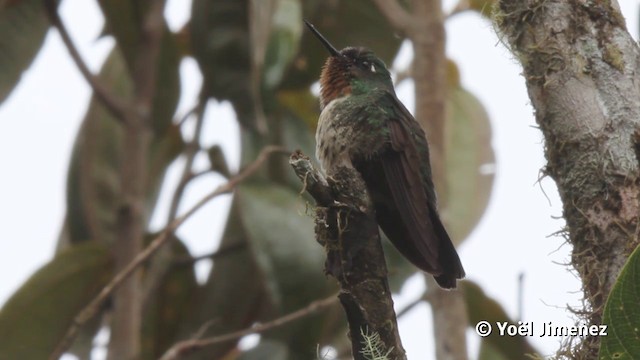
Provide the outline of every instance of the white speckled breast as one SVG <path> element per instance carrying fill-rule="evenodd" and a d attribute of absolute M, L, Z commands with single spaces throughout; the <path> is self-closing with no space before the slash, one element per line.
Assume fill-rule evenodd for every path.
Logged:
<path fill-rule="evenodd" d="M 316 156 L 320 162 L 325 172 L 330 173 L 333 168 L 341 165 L 353 168 L 349 152 L 351 140 L 353 138 L 352 129 L 348 126 L 344 126 L 348 119 L 341 119 L 341 111 L 336 111 L 347 98 L 343 97 L 331 101 L 321 112 L 316 133 Z"/>

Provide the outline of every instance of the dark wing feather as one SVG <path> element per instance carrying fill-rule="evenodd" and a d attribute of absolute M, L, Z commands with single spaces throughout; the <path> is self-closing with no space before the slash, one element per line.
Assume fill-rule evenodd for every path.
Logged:
<path fill-rule="evenodd" d="M 386 99 L 391 101 L 395 116 L 388 121 L 390 145 L 380 153 L 368 160 L 366 166 L 360 167 L 366 172 L 384 172 L 384 181 L 373 181 L 368 184 L 376 209 L 378 221 L 382 229 L 400 252 L 419 268 L 433 275 L 440 286 L 447 288 L 456 288 L 456 279 L 464 278 L 464 271 L 456 251 L 437 213 L 435 194 L 431 180 L 428 147 L 425 136 L 419 125 L 394 94 L 390 93 Z M 370 174 L 364 178 L 375 179 L 375 174 Z"/>
<path fill-rule="evenodd" d="M 427 197 L 421 175 L 419 171 L 419 159 L 417 151 L 407 132 L 398 121 L 390 121 L 391 148 L 380 156 L 383 170 L 395 207 L 401 217 L 403 225 L 409 230 L 408 235 L 409 239 L 403 239 L 404 242 L 409 240 L 426 263 L 420 267 L 438 276 L 442 271 L 438 265 L 439 243 L 433 239 L 434 227 L 430 220 Z"/>

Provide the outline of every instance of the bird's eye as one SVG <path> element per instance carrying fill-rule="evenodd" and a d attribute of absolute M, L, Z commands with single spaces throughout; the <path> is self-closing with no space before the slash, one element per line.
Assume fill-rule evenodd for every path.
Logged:
<path fill-rule="evenodd" d="M 365 60 L 360 63 L 360 67 L 363 69 L 365 69 L 371 71 L 371 72 L 376 73 L 376 69 L 375 64 Z"/>

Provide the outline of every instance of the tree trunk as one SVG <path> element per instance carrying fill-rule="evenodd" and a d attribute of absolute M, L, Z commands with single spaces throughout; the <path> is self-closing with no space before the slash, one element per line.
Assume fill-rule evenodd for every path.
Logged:
<path fill-rule="evenodd" d="M 638 47 L 627 31 L 624 20 L 615 1 L 567 1 L 501 0 L 497 9 L 496 20 L 504 41 L 521 63 L 530 99 L 535 111 L 536 119 L 545 138 L 545 154 L 548 162 L 543 172 L 556 181 L 563 204 L 563 215 L 566 220 L 568 241 L 573 245 L 572 265 L 582 279 L 585 298 L 584 321 L 589 324 L 599 324 L 602 319 L 602 311 L 608 295 L 631 250 L 638 244 L 639 200 L 640 101 L 638 72 L 639 56 Z M 596 359 L 599 343 L 598 337 L 588 337 L 574 348 L 561 350 L 563 354 L 580 359 Z"/>

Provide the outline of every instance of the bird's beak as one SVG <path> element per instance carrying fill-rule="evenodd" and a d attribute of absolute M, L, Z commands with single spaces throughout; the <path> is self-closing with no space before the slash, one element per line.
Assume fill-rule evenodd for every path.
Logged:
<path fill-rule="evenodd" d="M 333 46 L 312 24 L 305 20 L 304 21 L 307 26 L 311 31 L 320 41 L 330 53 L 333 56 L 340 56 L 340 53 Z"/>

